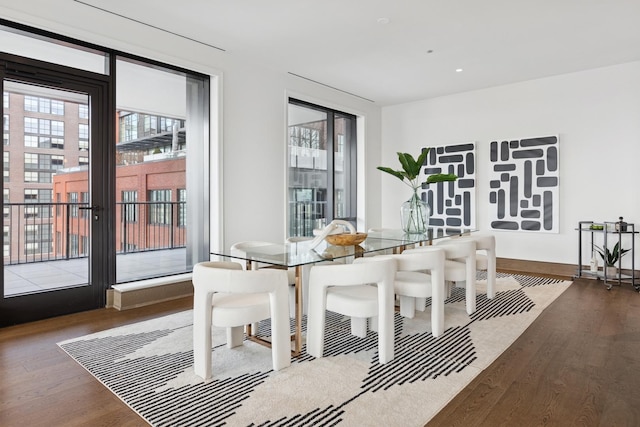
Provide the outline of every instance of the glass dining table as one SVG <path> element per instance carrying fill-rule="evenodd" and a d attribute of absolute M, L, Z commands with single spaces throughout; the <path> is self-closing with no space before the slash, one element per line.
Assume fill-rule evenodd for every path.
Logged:
<path fill-rule="evenodd" d="M 400 253 L 409 246 L 431 245 L 434 240 L 468 234 L 476 230 L 461 228 L 439 227 L 431 227 L 423 234 L 407 234 L 400 230 L 388 230 L 368 232 L 367 238 L 357 246 L 335 246 L 323 241 L 315 247 L 311 248 L 308 241 L 276 243 L 247 248 L 243 256 L 232 254 L 229 249 L 222 251 L 212 251 L 210 256 L 226 260 L 233 259 L 245 262 L 247 269 L 252 269 L 254 265 L 261 264 L 269 267 L 287 269 L 291 268 L 295 269 L 295 309 L 294 318 L 295 324 L 292 339 L 293 344 L 292 355 L 296 357 L 301 354 L 302 342 L 302 320 L 303 316 L 302 299 L 303 267 L 327 261 L 342 259 L 348 260 L 368 254 L 385 253 L 389 252 Z M 252 340 L 268 345 L 269 343 L 257 337 L 249 335 Z"/>

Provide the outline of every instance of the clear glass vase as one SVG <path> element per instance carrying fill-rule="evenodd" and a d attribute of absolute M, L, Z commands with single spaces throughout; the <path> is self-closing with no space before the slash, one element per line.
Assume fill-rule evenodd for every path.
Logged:
<path fill-rule="evenodd" d="M 405 233 L 412 234 L 422 234 L 426 232 L 429 224 L 430 210 L 429 206 L 426 202 L 422 200 L 418 194 L 418 188 L 414 188 L 413 193 L 410 199 L 404 202 L 401 206 L 401 218 L 402 228 Z"/>

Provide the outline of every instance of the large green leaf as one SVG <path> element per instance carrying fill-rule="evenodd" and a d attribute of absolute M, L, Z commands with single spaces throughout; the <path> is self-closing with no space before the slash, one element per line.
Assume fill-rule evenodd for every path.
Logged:
<path fill-rule="evenodd" d="M 395 170 L 388 167 L 378 166 L 377 169 L 383 171 L 392 175 L 403 181 L 406 179 L 409 181 L 409 185 L 414 186 L 421 184 L 417 179 L 420 175 L 421 168 L 425 163 L 426 158 L 429 152 L 430 148 L 426 148 L 422 150 L 417 159 L 416 159 L 409 153 L 397 152 L 398 158 L 403 170 Z M 427 177 L 426 183 L 431 183 L 447 181 L 455 181 L 458 177 L 454 174 L 433 174 Z"/>
<path fill-rule="evenodd" d="M 377 169 L 388 173 L 398 178 L 402 181 L 404 181 L 405 176 L 402 172 L 394 170 L 388 167 L 378 166 Z"/>
<path fill-rule="evenodd" d="M 398 152 L 398 158 L 409 180 L 413 180 L 418 177 L 420 168 L 415 166 L 418 164 L 411 154 Z"/>

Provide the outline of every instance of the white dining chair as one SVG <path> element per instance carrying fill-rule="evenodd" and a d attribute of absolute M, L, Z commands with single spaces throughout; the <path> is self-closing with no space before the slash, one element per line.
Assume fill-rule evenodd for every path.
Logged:
<path fill-rule="evenodd" d="M 495 297 L 497 273 L 496 248 L 496 242 L 494 234 L 482 233 L 474 233 L 472 234 L 459 237 L 461 239 L 471 240 L 475 242 L 476 246 L 476 270 L 487 271 L 487 298 L 492 299 Z"/>
<path fill-rule="evenodd" d="M 474 241 L 459 239 L 450 239 L 439 242 L 436 246 L 445 250 L 446 261 L 445 262 L 445 281 L 448 287 L 447 295 L 450 295 L 452 286 L 460 287 L 464 287 L 466 291 L 465 294 L 466 310 L 469 315 L 473 314 L 476 309 L 476 246 Z"/>
<path fill-rule="evenodd" d="M 273 269 L 250 271 L 242 270 L 240 263 L 219 261 L 220 262 L 201 262 L 194 266 L 192 279 L 194 288 L 193 317 L 193 341 L 194 373 L 205 380 L 212 379 L 212 326 L 227 328 L 227 348 L 233 348 L 242 345 L 244 337 L 244 325 L 255 323 L 271 318 L 271 344 L 273 369 L 277 371 L 289 366 L 291 362 L 291 352 L 289 318 L 287 308 L 287 294 L 288 284 L 286 271 Z"/>
<path fill-rule="evenodd" d="M 230 248 L 230 254 L 233 256 L 237 256 L 240 258 L 244 258 L 246 254 L 251 248 L 255 248 L 263 246 L 269 246 L 274 244 L 274 243 L 263 241 L 243 241 L 233 244 Z M 290 287 L 289 292 L 289 304 L 290 316 L 293 317 L 295 310 L 295 268 L 282 269 L 287 272 L 287 276 Z M 251 270 L 257 270 L 263 268 L 277 268 L 270 264 L 255 262 L 251 262 Z M 246 270 L 246 262 L 242 262 L 242 268 Z"/>
<path fill-rule="evenodd" d="M 394 279 L 394 291 L 399 300 L 401 316 L 408 318 L 415 318 L 416 303 L 430 297 L 432 301 L 431 308 L 431 317 L 432 335 L 438 338 L 444 331 L 444 316 L 445 282 L 444 278 L 445 252 L 442 248 L 437 248 L 432 246 L 419 249 L 409 249 L 402 252 L 402 254 L 386 255 L 367 259 L 367 261 L 374 262 L 383 259 L 393 259 L 396 263 L 397 270 Z M 418 307 L 423 311 L 425 307 Z"/>
<path fill-rule="evenodd" d="M 445 277 L 446 295 L 450 297 L 452 286 L 461 287 L 465 287 L 465 294 L 466 310 L 469 315 L 473 314 L 476 310 L 476 245 L 474 241 L 456 238 L 436 241 L 435 247 L 442 248 L 445 252 Z M 428 245 L 415 248 L 416 251 L 429 249 Z M 420 304 L 424 304 L 421 300 Z"/>
<path fill-rule="evenodd" d="M 371 329 L 378 332 L 378 350 L 380 363 L 386 363 L 394 359 L 394 293 L 393 286 L 396 269 L 395 261 L 389 259 L 372 262 L 364 262 L 360 257 L 351 264 L 313 266 L 310 271 L 309 286 L 309 304 L 307 324 L 307 353 L 317 358 L 322 357 L 324 352 L 325 330 L 325 311 L 329 310 L 351 317 L 351 334 L 363 338 L 367 333 L 367 321 L 371 317 Z"/>

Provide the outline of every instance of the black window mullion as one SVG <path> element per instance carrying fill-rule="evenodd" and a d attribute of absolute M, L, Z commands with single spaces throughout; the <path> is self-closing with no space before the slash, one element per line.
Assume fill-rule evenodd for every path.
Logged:
<path fill-rule="evenodd" d="M 335 173 L 335 137 L 334 133 L 335 127 L 335 113 L 332 111 L 327 111 L 327 137 L 326 141 L 327 161 L 327 209 L 326 207 L 327 223 L 335 219 Z"/>

